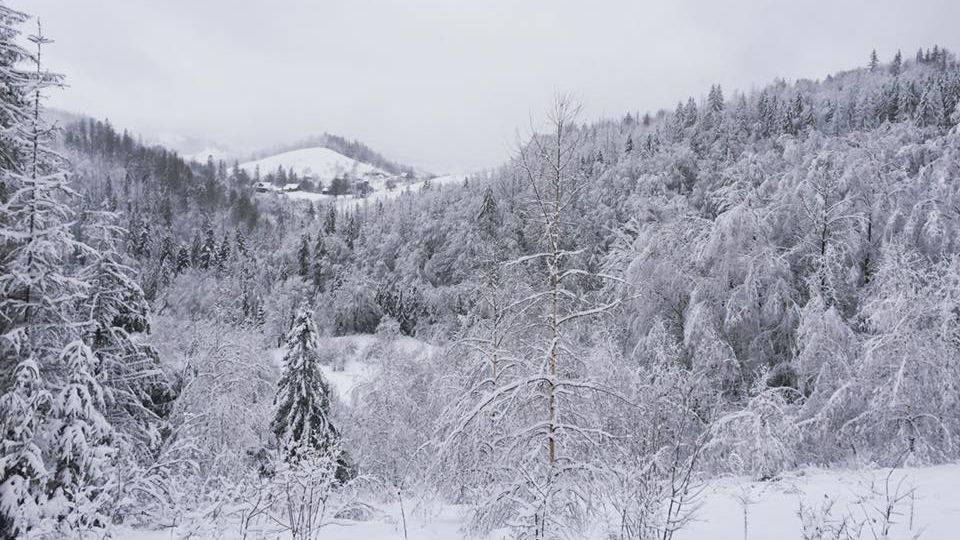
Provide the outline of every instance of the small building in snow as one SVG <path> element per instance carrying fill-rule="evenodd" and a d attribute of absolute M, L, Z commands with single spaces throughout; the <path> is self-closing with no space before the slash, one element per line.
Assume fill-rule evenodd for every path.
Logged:
<path fill-rule="evenodd" d="M 274 192 L 278 189 L 274 185 L 269 182 L 261 181 L 262 182 L 257 182 L 254 186 L 255 191 L 261 193 Z"/>

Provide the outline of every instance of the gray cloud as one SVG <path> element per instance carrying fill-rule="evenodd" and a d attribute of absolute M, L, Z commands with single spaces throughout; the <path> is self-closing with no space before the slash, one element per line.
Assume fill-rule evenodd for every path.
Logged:
<path fill-rule="evenodd" d="M 953 0 L 796 1 L 752 0 L 738 2 L 678 0 L 638 1 L 410 0 L 406 1 L 210 0 L 21 0 L 13 5 L 42 18 L 45 32 L 57 42 L 48 50 L 51 66 L 67 75 L 70 87 L 51 98 L 52 105 L 110 119 L 116 125 L 147 134 L 176 134 L 213 139 L 236 148 L 266 147 L 325 131 L 361 139 L 391 158 L 439 171 L 469 170 L 502 162 L 531 114 L 536 115 L 558 90 L 573 93 L 585 102 L 587 118 L 672 107 L 681 97 L 703 95 L 710 84 L 720 82 L 727 92 L 759 86 L 775 78 L 819 78 L 831 72 L 864 64 L 871 48 L 888 60 L 899 47 L 910 58 L 918 47 L 936 43 L 959 50 L 960 3 Z"/>

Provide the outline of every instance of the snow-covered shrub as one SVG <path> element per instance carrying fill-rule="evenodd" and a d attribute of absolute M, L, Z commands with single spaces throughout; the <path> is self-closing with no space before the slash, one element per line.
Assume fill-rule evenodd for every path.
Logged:
<path fill-rule="evenodd" d="M 790 387 L 768 387 L 766 378 L 762 373 L 752 386 L 751 395 L 743 408 L 722 415 L 711 425 L 711 439 L 705 448 L 711 469 L 715 471 L 747 475 L 758 480 L 770 480 L 796 465 L 796 450 L 800 435 L 796 423 L 796 403 L 800 396 Z"/>

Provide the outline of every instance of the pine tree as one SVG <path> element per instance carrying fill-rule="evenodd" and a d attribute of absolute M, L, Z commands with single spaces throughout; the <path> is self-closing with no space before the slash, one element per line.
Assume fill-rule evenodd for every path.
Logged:
<path fill-rule="evenodd" d="M 897 76 L 901 73 L 902 67 L 902 55 L 900 49 L 896 53 L 890 66 L 890 73 L 895 76 Z"/>
<path fill-rule="evenodd" d="M 275 402 L 277 409 L 271 427 L 278 441 L 285 446 L 289 457 L 295 457 L 300 446 L 324 451 L 339 441 L 339 433 L 330 421 L 330 387 L 320 369 L 318 334 L 313 318 L 313 312 L 305 306 L 301 306 L 296 315 L 291 328 L 285 337 L 286 349 L 283 374 L 280 379 Z"/>
<path fill-rule="evenodd" d="M 109 522 L 101 509 L 106 506 L 110 494 L 107 490 L 111 478 L 115 452 L 112 447 L 113 429 L 101 412 L 104 407 L 104 392 L 92 371 L 96 360 L 90 348 L 80 339 L 67 345 L 62 352 L 62 361 L 68 373 L 67 383 L 57 394 L 53 401 L 52 415 L 56 433 L 56 446 L 54 453 L 56 467 L 53 472 L 54 490 L 50 497 L 51 512 L 56 519 L 59 532 L 73 536 L 82 536 L 85 531 L 104 528 Z"/>
<path fill-rule="evenodd" d="M 684 126 L 687 127 L 692 127 L 697 121 L 699 117 L 698 114 L 698 108 L 694 99 L 690 96 L 683 110 Z"/>
<path fill-rule="evenodd" d="M 632 137 L 632 135 L 628 135 L 628 137 L 625 144 L 625 151 L 624 149 L 625 154 L 629 154 L 632 153 L 634 147 L 634 143 Z"/>
<path fill-rule="evenodd" d="M 220 268 L 224 268 L 229 261 L 231 256 L 231 245 L 228 234 L 225 230 L 217 254 L 217 266 Z"/>
<path fill-rule="evenodd" d="M 106 413 L 115 427 L 123 431 L 122 437 L 129 437 L 131 445 L 137 446 L 140 451 L 148 450 L 159 418 L 147 407 L 151 401 L 150 394 L 160 375 L 156 360 L 157 354 L 150 346 L 138 343 L 133 335 L 150 333 L 149 307 L 144 293 L 136 280 L 136 271 L 124 260 L 116 245 L 123 231 L 112 224 L 116 219 L 116 215 L 108 212 L 96 212 L 87 230 L 94 251 L 89 262 L 79 275 L 90 287 L 88 296 L 82 306 L 83 312 L 84 342 L 91 349 L 96 361 L 98 377 L 104 384 Z"/>
<path fill-rule="evenodd" d="M 722 113 L 724 109 L 724 96 L 720 85 L 712 85 L 708 97 L 708 107 L 710 112 L 716 114 Z"/>
<path fill-rule="evenodd" d="M 476 218 L 476 222 L 482 237 L 486 240 L 495 238 L 501 223 L 501 218 L 493 191 L 491 187 L 487 186 L 484 191 L 480 209 Z"/>
<path fill-rule="evenodd" d="M 878 57 L 875 48 L 871 53 L 868 65 L 870 71 L 875 71 L 879 64 Z"/>
<path fill-rule="evenodd" d="M 188 249 L 186 246 L 180 245 L 177 251 L 176 258 L 176 262 L 174 267 L 175 271 L 175 274 L 181 274 L 184 270 L 190 266 L 190 254 Z"/>
<path fill-rule="evenodd" d="M 323 227 L 323 232 L 328 235 L 333 234 L 336 230 L 336 219 L 337 217 L 335 208 L 332 204 L 328 209 L 327 213 L 324 220 Z"/>
<path fill-rule="evenodd" d="M 198 266 L 202 269 L 207 269 L 212 267 L 216 263 L 217 249 L 215 235 L 211 224 L 208 219 L 203 225 L 203 239 L 199 251 L 199 261 Z"/>
<path fill-rule="evenodd" d="M 348 224 L 344 232 L 344 239 L 349 249 L 354 249 L 355 243 L 360 236 L 360 222 L 355 212 L 349 216 Z"/>
<path fill-rule="evenodd" d="M 936 81 L 927 81 L 927 87 L 921 96 L 914 115 L 914 120 L 917 125 L 921 127 L 941 127 L 945 122 L 946 116 L 944 111 L 943 98 L 939 86 Z"/>
<path fill-rule="evenodd" d="M 248 254 L 246 242 L 246 239 L 242 232 L 240 228 L 237 228 L 235 232 L 235 241 L 237 254 L 240 256 L 245 256 Z"/>
<path fill-rule="evenodd" d="M 47 474 L 41 449 L 38 445 L 41 417 L 44 411 L 49 408 L 50 397 L 41 380 L 39 366 L 31 357 L 19 362 L 13 372 L 14 378 L 13 386 L 0 397 L 0 435 L 0 503 L 0 535 L 4 538 L 15 538 L 27 532 L 36 522 L 45 501 L 45 496 L 42 483 Z"/>
<path fill-rule="evenodd" d="M 77 338 L 77 327 L 72 319 L 75 299 L 84 297 L 86 284 L 69 273 L 68 261 L 72 255 L 91 253 L 90 248 L 77 241 L 70 230 L 73 213 L 65 201 L 73 196 L 61 157 L 50 149 L 56 132 L 45 123 L 41 107 L 44 89 L 60 83 L 60 77 L 41 69 L 42 46 L 49 42 L 40 31 L 28 39 L 37 46 L 32 56 L 15 44 L 16 26 L 26 20 L 25 15 L 0 5 L 0 77 L 5 87 L 0 96 L 0 125 L 3 150 L 0 173 L 6 194 L 0 209 L 0 323 L 0 403 L 4 427 L 0 441 L 0 534 L 9 538 L 26 533 L 49 511 L 43 507 L 49 494 L 48 474 L 43 463 L 55 461 L 44 453 L 56 446 L 69 443 L 47 423 L 50 402 L 46 397 L 63 389 L 61 375 L 71 373 L 71 366 L 64 366 L 63 346 Z M 18 64 L 29 59 L 37 68 L 32 72 L 20 71 Z"/>
<path fill-rule="evenodd" d="M 316 243 L 314 248 L 313 277 L 314 286 L 318 292 L 324 292 L 326 287 L 326 276 L 325 259 L 327 252 L 323 236 L 322 234 L 318 233 Z"/>
<path fill-rule="evenodd" d="M 306 278 L 310 273 L 310 262 L 311 256 L 309 243 L 310 239 L 308 233 L 301 234 L 300 246 L 298 252 L 298 263 L 299 275 Z"/>

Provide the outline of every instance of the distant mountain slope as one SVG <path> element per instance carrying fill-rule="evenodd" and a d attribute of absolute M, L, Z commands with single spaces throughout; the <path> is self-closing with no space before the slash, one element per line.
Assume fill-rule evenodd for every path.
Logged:
<path fill-rule="evenodd" d="M 290 144 L 277 146 L 265 151 L 257 153 L 251 156 L 251 160 L 258 160 L 273 155 L 304 149 L 319 147 L 327 148 L 351 159 L 372 165 L 384 171 L 397 175 L 406 172 L 412 175 L 415 171 L 412 167 L 395 162 L 385 157 L 360 141 L 352 140 L 334 134 L 325 133 L 309 137 Z"/>
<path fill-rule="evenodd" d="M 325 147 L 314 147 L 289 151 L 241 164 L 240 168 L 252 175 L 259 168 L 261 175 L 274 172 L 281 166 L 285 170 L 294 172 L 301 177 L 315 177 L 326 183 L 339 175 L 350 174 L 357 176 L 380 173 L 389 176 L 388 172 L 369 164 L 351 158 Z"/>

